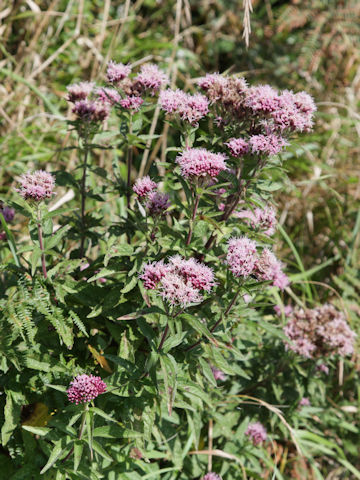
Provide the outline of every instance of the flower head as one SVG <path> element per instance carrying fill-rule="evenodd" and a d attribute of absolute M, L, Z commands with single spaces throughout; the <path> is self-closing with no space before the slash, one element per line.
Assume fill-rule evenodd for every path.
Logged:
<path fill-rule="evenodd" d="M 70 102 L 74 103 L 77 101 L 81 100 L 85 100 L 90 95 L 93 90 L 95 86 L 95 82 L 81 82 L 76 84 L 72 84 L 66 87 L 67 89 L 67 100 Z"/>
<path fill-rule="evenodd" d="M 137 179 L 133 187 L 133 191 L 140 197 L 144 197 L 146 196 L 151 192 L 157 189 L 158 188 L 158 184 L 152 180 L 149 176 L 146 176 L 141 178 Z"/>
<path fill-rule="evenodd" d="M 101 101 L 80 100 L 80 101 L 75 102 L 72 112 L 81 120 L 87 122 L 101 122 L 105 120 L 108 116 L 110 112 L 108 104 Z"/>
<path fill-rule="evenodd" d="M 249 141 L 250 149 L 251 153 L 256 154 L 275 155 L 281 152 L 288 144 L 286 140 L 281 136 L 269 133 L 268 135 L 254 135 L 250 137 Z"/>
<path fill-rule="evenodd" d="M 107 66 L 106 78 L 109 83 L 116 84 L 120 83 L 122 80 L 128 77 L 131 71 L 131 66 L 122 64 L 123 63 L 115 63 L 114 61 L 110 61 Z"/>
<path fill-rule="evenodd" d="M 259 422 L 255 422 L 248 425 L 246 432 L 245 430 L 245 435 L 247 435 L 252 441 L 255 446 L 259 445 L 267 439 L 267 432 L 264 426 Z"/>
<path fill-rule="evenodd" d="M 113 105 L 120 102 L 121 98 L 120 94 L 114 89 L 112 88 L 101 87 L 103 88 L 98 88 L 96 92 L 100 101 L 104 103 L 108 103 L 109 105 Z"/>
<path fill-rule="evenodd" d="M 236 237 L 229 240 L 228 245 L 228 250 L 227 254 L 226 261 L 229 266 L 230 271 L 237 277 L 246 277 L 252 274 L 254 270 L 257 260 L 257 256 L 256 245 L 255 241 L 251 240 L 246 237 Z"/>
<path fill-rule="evenodd" d="M 244 156 L 249 150 L 249 145 L 244 139 L 240 138 L 233 138 L 224 144 L 229 148 L 229 149 L 232 156 L 238 158 Z"/>
<path fill-rule="evenodd" d="M 225 162 L 226 158 L 225 154 L 211 152 L 203 148 L 190 148 L 185 150 L 179 155 L 176 158 L 176 162 L 180 165 L 181 173 L 184 178 L 205 177 L 216 177 L 222 171 L 228 169 Z"/>
<path fill-rule="evenodd" d="M 198 303 L 202 301 L 203 297 L 201 291 L 203 290 L 210 292 L 212 288 L 215 284 L 212 269 L 194 259 L 187 260 L 179 255 L 170 258 L 168 263 L 159 262 L 155 262 L 145 265 L 140 278 L 144 283 L 145 288 L 155 290 L 171 305 L 179 305 L 185 307 L 192 303 Z"/>
<path fill-rule="evenodd" d="M 318 365 L 317 365 L 316 369 L 321 372 L 326 374 L 327 376 L 329 373 L 329 368 L 326 364 L 322 363 Z"/>
<path fill-rule="evenodd" d="M 291 350 L 298 354 L 307 358 L 311 358 L 323 356 L 329 356 L 337 354 L 341 356 L 352 355 L 354 348 L 354 343 L 356 335 L 350 328 L 346 321 L 344 314 L 328 303 L 325 305 L 311 309 L 298 309 L 293 312 L 287 324 L 284 328 L 284 332 L 291 342 L 286 343 L 286 348 Z"/>
<path fill-rule="evenodd" d="M 51 198 L 55 193 L 53 191 L 55 185 L 55 181 L 53 176 L 49 173 L 43 170 L 39 170 L 32 173 L 28 172 L 20 177 L 20 188 L 17 190 L 22 197 L 27 200 L 32 200 L 39 201 L 43 200 L 47 198 Z"/>
<path fill-rule="evenodd" d="M 252 110 L 255 113 L 264 112 L 262 113 L 267 113 L 275 111 L 279 105 L 279 96 L 277 91 L 268 85 L 257 85 L 259 86 L 249 87 L 246 93 L 245 106 Z"/>
<path fill-rule="evenodd" d="M 140 73 L 136 76 L 136 81 L 140 84 L 145 88 L 151 90 L 153 94 L 159 90 L 163 85 L 167 84 L 169 80 L 167 75 L 159 69 L 158 65 L 152 64 L 146 64 L 141 67 Z"/>
<path fill-rule="evenodd" d="M 165 193 L 153 191 L 149 193 L 146 203 L 146 207 L 149 211 L 150 215 L 157 216 L 155 215 L 160 215 L 164 214 L 166 210 L 170 207 L 171 204 L 169 200 L 169 195 Z"/>
<path fill-rule="evenodd" d="M 177 113 L 179 110 L 181 105 L 185 102 L 187 98 L 187 94 L 183 91 L 179 89 L 174 90 L 168 89 L 162 91 L 159 96 L 159 102 L 162 109 L 169 114 Z"/>
<path fill-rule="evenodd" d="M 133 95 L 131 95 L 126 97 L 119 102 L 122 107 L 127 109 L 130 110 L 139 111 L 140 108 L 144 101 L 141 97 Z"/>
<path fill-rule="evenodd" d="M 256 262 L 255 274 L 259 280 L 268 281 L 272 281 L 274 286 L 276 286 L 282 290 L 288 286 L 290 282 L 287 276 L 283 273 L 282 268 L 282 263 L 278 260 L 273 252 L 269 248 L 264 248 L 261 254 L 258 258 Z"/>
<path fill-rule="evenodd" d="M 234 215 L 238 218 L 244 219 L 245 223 L 249 225 L 253 228 L 262 231 L 265 235 L 272 236 L 275 232 L 275 228 L 277 223 L 276 216 L 276 212 L 274 208 L 270 206 L 266 206 L 263 208 L 256 208 L 254 211 L 250 210 L 241 210 L 234 213 Z"/>
<path fill-rule="evenodd" d="M 0 207 L 0 212 L 3 216 L 6 222 L 9 223 L 12 221 L 15 215 L 15 210 L 12 208 L 6 206 L 1 208 Z"/>
<path fill-rule="evenodd" d="M 100 377 L 96 376 L 83 374 L 84 375 L 79 375 L 70 383 L 70 387 L 68 388 L 67 393 L 69 401 L 76 404 L 89 402 L 95 399 L 99 395 L 105 392 L 107 387 Z"/>
<path fill-rule="evenodd" d="M 201 480 L 222 480 L 222 477 L 219 475 L 213 472 L 209 472 L 204 477 L 203 476 Z"/>

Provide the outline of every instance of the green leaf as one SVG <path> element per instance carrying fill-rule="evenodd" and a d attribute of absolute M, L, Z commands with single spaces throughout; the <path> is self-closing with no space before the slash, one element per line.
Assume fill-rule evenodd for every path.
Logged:
<path fill-rule="evenodd" d="M 138 277 L 136 276 L 134 276 L 130 281 L 121 291 L 122 294 L 127 293 L 131 291 L 137 284 L 138 280 Z"/>
<path fill-rule="evenodd" d="M 32 433 L 36 435 L 44 436 L 51 431 L 51 429 L 46 427 L 36 427 L 27 425 L 23 425 L 22 427 L 23 429 Z"/>
<path fill-rule="evenodd" d="M 54 443 L 54 447 L 46 464 L 40 472 L 40 474 L 43 474 L 53 466 L 56 462 L 59 459 L 69 446 L 69 445 L 65 447 L 65 440 L 63 437 L 62 439 L 57 441 Z"/>
<path fill-rule="evenodd" d="M 81 459 L 84 447 L 83 441 L 77 440 L 74 442 L 74 471 L 76 472 L 80 464 Z"/>
<path fill-rule="evenodd" d="M 2 427 L 1 432 L 2 445 L 5 446 L 8 442 L 12 434 L 15 429 L 20 423 L 20 417 L 21 407 L 24 401 L 24 397 L 22 393 L 17 392 L 10 390 L 5 390 L 6 396 L 6 401 L 4 411 L 4 415 L 5 419 Z"/>

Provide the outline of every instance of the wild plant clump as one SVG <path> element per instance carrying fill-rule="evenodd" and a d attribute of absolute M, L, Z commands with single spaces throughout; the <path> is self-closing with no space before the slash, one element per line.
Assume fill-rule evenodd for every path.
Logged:
<path fill-rule="evenodd" d="M 243 77 L 209 74 L 197 81 L 199 91 L 191 92 L 169 88 L 169 75 L 155 64 L 144 64 L 139 68 L 112 61 L 107 66 L 104 86 L 85 81 L 68 85 L 66 97 L 72 116 L 68 123 L 77 161 L 62 170 L 49 163 L 44 169 L 23 174 L 7 205 L 1 206 L 3 248 L 9 247 L 12 256 L 3 270 L 5 283 L 1 305 L 4 327 L 1 366 L 4 379 L 2 444 L 15 464 L 22 467 L 31 447 L 38 455 L 28 468 L 28 479 L 41 473 L 63 479 L 144 478 L 223 480 L 243 478 L 243 472 L 253 472 L 257 479 L 265 468 L 276 468 L 270 444 L 285 442 L 305 457 L 290 422 L 300 422 L 298 404 L 311 407 L 299 385 L 297 362 L 324 373 L 328 365 L 316 365 L 318 356 L 347 356 L 353 352 L 354 335 L 343 314 L 330 305 L 301 310 L 277 305 L 275 316 L 272 307 L 291 293 L 292 268 L 285 265 L 284 254 L 273 240 L 278 224 L 272 192 L 282 187 L 285 164 L 283 154 L 298 133 L 311 131 L 316 106 L 307 92 L 278 91 L 269 85 L 249 85 Z M 7 225 L 14 219 L 14 207 L 17 211 L 16 222 L 28 220 L 29 236 L 21 237 Z M 273 391 L 261 389 L 285 369 L 287 373 Z M 292 400 L 294 407 L 285 418 L 271 403 L 288 405 Z M 35 411 L 40 404 L 45 413 L 40 419 L 24 410 Z M 76 194 L 68 208 L 64 199 L 71 189 Z M 282 313 L 291 316 L 282 332 Z M 155 160 L 161 144 L 165 153 L 161 161 Z M 296 394 L 290 401 L 285 394 L 289 389 Z M 256 390 L 260 398 L 248 394 Z"/>

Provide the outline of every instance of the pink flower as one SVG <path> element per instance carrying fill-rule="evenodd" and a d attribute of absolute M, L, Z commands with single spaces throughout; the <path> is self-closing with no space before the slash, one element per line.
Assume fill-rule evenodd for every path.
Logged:
<path fill-rule="evenodd" d="M 177 255 L 169 259 L 169 263 L 165 265 L 162 261 L 149 264 L 145 266 L 140 278 L 144 283 L 145 288 L 154 290 L 158 290 L 159 294 L 171 305 L 179 305 L 185 307 L 192 303 L 197 303 L 201 302 L 203 298 L 201 290 L 209 292 L 215 284 L 212 269 L 199 262 L 194 259 L 187 260 Z"/>
<path fill-rule="evenodd" d="M 143 272 L 140 276 L 140 278 L 143 282 L 146 289 L 156 289 L 160 281 L 170 269 L 161 261 L 155 262 L 145 265 Z"/>
<path fill-rule="evenodd" d="M 108 82 L 113 84 L 117 84 L 123 80 L 123 79 L 128 77 L 131 71 L 131 66 L 122 64 L 123 63 L 116 63 L 112 61 L 110 61 L 107 66 L 107 68 L 106 77 Z"/>
<path fill-rule="evenodd" d="M 171 204 L 169 200 L 169 195 L 164 193 L 158 192 L 150 192 L 147 198 L 146 207 L 149 211 L 150 215 L 157 216 L 155 215 L 160 215 L 164 214 L 166 210 L 170 207 Z"/>
<path fill-rule="evenodd" d="M 104 88 L 98 88 L 96 92 L 100 101 L 104 103 L 109 103 L 107 104 L 113 105 L 120 102 L 121 98 L 120 94 L 115 90 L 116 89 L 103 87 Z"/>
<path fill-rule="evenodd" d="M 149 176 L 146 176 L 141 178 L 137 179 L 133 187 L 133 191 L 140 197 L 144 197 L 146 196 L 151 192 L 157 189 L 158 188 L 158 184 L 152 180 Z"/>
<path fill-rule="evenodd" d="M 83 100 L 87 99 L 87 98 L 93 90 L 95 86 L 95 82 L 81 82 L 77 84 L 73 84 L 66 87 L 68 92 L 67 97 L 66 99 L 70 102 L 75 103 L 76 101 Z"/>
<path fill-rule="evenodd" d="M 300 400 L 299 405 L 302 406 L 310 406 L 311 404 L 309 398 L 305 397 L 304 397 Z"/>
<path fill-rule="evenodd" d="M 12 208 L 6 206 L 2 208 L 0 208 L 0 212 L 3 216 L 6 222 L 9 223 L 12 221 L 15 215 L 15 210 Z"/>
<path fill-rule="evenodd" d="M 101 122 L 105 120 L 108 116 L 110 112 L 108 104 L 98 101 L 80 100 L 75 103 L 72 111 L 77 117 L 83 121 L 90 122 Z"/>
<path fill-rule="evenodd" d="M 139 111 L 140 108 L 144 101 L 141 97 L 137 96 L 128 96 L 119 102 L 122 107 L 130 110 Z"/>
<path fill-rule="evenodd" d="M 246 223 L 256 230 L 261 230 L 265 235 L 272 236 L 275 232 L 275 228 L 277 223 L 276 216 L 276 212 L 274 208 L 270 206 L 266 206 L 262 208 L 257 207 L 254 211 L 248 210 L 241 210 L 233 214 L 238 218 L 243 218 L 248 219 Z"/>
<path fill-rule="evenodd" d="M 284 147 L 288 145 L 285 139 L 280 136 L 271 133 L 267 135 L 261 135 L 263 134 L 251 136 L 249 140 L 250 149 L 251 153 L 256 154 L 275 155 L 283 151 Z"/>
<path fill-rule="evenodd" d="M 254 270 L 257 260 L 256 243 L 252 240 L 246 237 L 236 237 L 229 240 L 228 245 L 228 250 L 227 254 L 226 261 L 229 266 L 230 271 L 237 277 L 246 277 L 252 274 Z"/>
<path fill-rule="evenodd" d="M 93 400 L 99 395 L 105 392 L 107 387 L 100 377 L 96 376 L 83 374 L 84 375 L 79 375 L 70 383 L 70 387 L 67 391 L 68 399 L 71 403 L 75 403 L 76 405 L 80 403 L 85 403 L 89 402 Z"/>
<path fill-rule="evenodd" d="M 219 475 L 213 472 L 210 472 L 203 476 L 201 480 L 222 480 L 222 477 Z"/>
<path fill-rule="evenodd" d="M 293 311 L 293 307 L 290 305 L 283 306 L 283 308 L 279 305 L 275 305 L 274 308 L 275 311 L 278 316 L 281 316 L 283 312 L 285 317 L 286 317 L 290 316 Z"/>
<path fill-rule="evenodd" d="M 181 174 L 184 178 L 195 177 L 215 177 L 222 171 L 226 170 L 227 168 L 225 161 L 226 157 L 224 154 L 218 153 L 213 153 L 203 148 L 190 148 L 185 150 L 179 155 L 176 157 L 176 161 L 180 166 Z"/>
<path fill-rule="evenodd" d="M 167 75 L 159 69 L 157 65 L 153 64 L 146 64 L 141 67 L 140 73 L 136 76 L 136 81 L 141 84 L 144 88 L 152 90 L 152 94 L 159 90 L 163 85 L 167 84 L 169 80 Z"/>
<path fill-rule="evenodd" d="M 168 89 L 161 92 L 159 96 L 159 101 L 161 108 L 169 114 L 177 113 L 179 110 L 181 105 L 185 102 L 187 98 L 187 94 L 183 91 L 179 89 L 174 90 Z"/>
<path fill-rule="evenodd" d="M 189 283 L 195 288 L 200 290 L 203 289 L 208 292 L 215 286 L 213 270 L 202 263 L 193 258 L 191 258 L 188 260 L 183 259 L 179 254 L 169 258 L 169 264 L 173 266 L 176 272 L 183 276 L 185 280 Z"/>
<path fill-rule="evenodd" d="M 198 121 L 204 117 L 209 112 L 209 102 L 207 98 L 200 94 L 190 95 L 178 89 L 174 91 L 169 89 L 160 93 L 160 105 L 163 110 L 170 114 L 178 114 L 182 120 L 188 121 L 191 125 L 197 125 Z"/>
<path fill-rule="evenodd" d="M 274 120 L 275 128 L 282 130 L 288 129 L 298 131 L 310 131 L 313 124 L 313 115 L 316 110 L 316 107 L 311 96 L 304 92 L 300 92 L 295 94 L 291 91 L 286 90 L 282 92 L 279 98 L 279 107 L 274 111 L 271 114 L 272 119 Z"/>
<path fill-rule="evenodd" d="M 49 173 L 43 170 L 39 170 L 32 173 L 28 172 L 20 177 L 20 189 L 16 189 L 19 193 L 24 199 L 28 199 L 32 200 L 39 201 L 43 200 L 47 198 L 51 198 L 55 194 L 53 191 L 55 185 L 55 181 L 53 176 Z"/>
<path fill-rule="evenodd" d="M 267 439 L 267 432 L 264 426 L 259 422 L 254 422 L 256 423 L 251 423 L 249 424 L 245 433 L 252 441 L 255 446 L 259 445 Z"/>
<path fill-rule="evenodd" d="M 263 112 L 267 113 L 275 111 L 279 105 L 279 99 L 278 92 L 268 85 L 258 85 L 260 86 L 249 87 L 246 93 L 245 106 L 251 109 L 255 113 Z"/>
<path fill-rule="evenodd" d="M 216 86 L 220 85 L 224 87 L 226 86 L 227 81 L 226 77 L 225 77 L 218 73 L 213 73 L 211 74 L 207 73 L 205 77 L 202 77 L 198 80 L 197 84 L 201 89 L 206 90 L 214 86 Z"/>
<path fill-rule="evenodd" d="M 197 125 L 200 119 L 206 116 L 209 111 L 209 102 L 207 98 L 203 95 L 199 94 L 193 95 L 187 95 L 185 101 L 179 105 L 179 114 L 181 119 L 188 121 L 192 125 Z"/>
<path fill-rule="evenodd" d="M 244 139 L 240 138 L 233 138 L 228 141 L 228 142 L 224 143 L 229 149 L 232 156 L 238 158 L 244 156 L 249 150 L 249 145 Z"/>
<path fill-rule="evenodd" d="M 268 281 L 272 281 L 274 286 L 276 286 L 282 290 L 288 286 L 290 282 L 288 278 L 282 271 L 282 264 L 276 257 L 273 252 L 268 249 L 269 248 L 264 248 L 261 254 L 258 258 L 256 262 L 256 269 L 255 274 L 259 280 Z"/>
<path fill-rule="evenodd" d="M 226 380 L 226 376 L 223 371 L 220 370 L 213 366 L 211 366 L 211 369 L 215 380 L 225 381 Z"/>
<path fill-rule="evenodd" d="M 308 358 L 323 356 L 329 356 L 337 354 L 341 356 L 351 355 L 353 353 L 356 334 L 352 331 L 347 323 L 343 313 L 338 311 L 330 303 L 325 305 L 311 309 L 298 309 L 294 311 L 288 323 L 284 328 L 284 332 L 291 342 L 286 345 L 286 349 L 290 349 L 296 353 Z"/>

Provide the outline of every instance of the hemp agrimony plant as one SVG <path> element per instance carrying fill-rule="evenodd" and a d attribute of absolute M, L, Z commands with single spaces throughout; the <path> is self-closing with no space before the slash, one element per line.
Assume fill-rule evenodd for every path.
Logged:
<path fill-rule="evenodd" d="M 279 91 L 268 85 L 249 85 L 244 78 L 211 73 L 198 80 L 196 92 L 167 88 L 169 77 L 155 64 L 143 64 L 140 69 L 110 61 L 103 86 L 87 81 L 68 86 L 66 97 L 74 117 L 68 120 L 77 160 L 65 171 L 48 164 L 45 169 L 22 175 L 15 198 L 0 210 L 3 228 L 13 259 L 7 263 L 1 308 L 6 335 L 0 363 L 4 379 L 2 445 L 7 449 L 14 465 L 31 478 L 81 479 L 118 478 L 204 479 L 260 478 L 265 468 L 281 479 L 274 447 L 285 442 L 290 453 L 313 461 L 310 449 L 303 448 L 300 433 L 306 430 L 304 411 L 311 406 L 310 393 L 315 391 L 318 379 L 332 368 L 333 358 L 349 356 L 353 351 L 354 335 L 343 316 L 334 306 L 315 307 L 291 306 L 291 272 L 282 261 L 283 253 L 276 248 L 277 214 L 272 192 L 282 187 L 284 153 L 295 136 L 312 128 L 315 103 L 306 92 Z M 11 206 L 28 218 L 31 243 L 12 234 L 8 226 Z M 69 208 L 55 209 L 53 197 L 61 204 L 69 187 L 76 193 Z M 312 373 L 305 387 L 299 387 L 304 370 Z M 165 150 L 165 163 L 156 159 L 161 144 Z M 288 412 L 274 408 L 273 404 L 287 404 Z"/>

